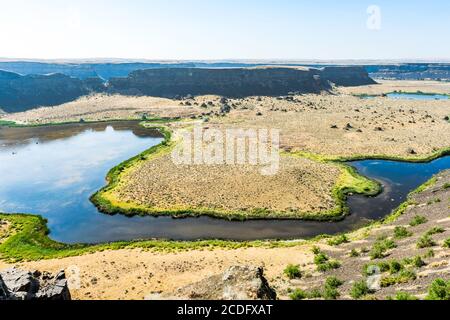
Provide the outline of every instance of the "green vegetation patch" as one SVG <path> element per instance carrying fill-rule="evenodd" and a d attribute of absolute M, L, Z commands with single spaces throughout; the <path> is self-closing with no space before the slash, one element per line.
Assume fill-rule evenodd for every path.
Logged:
<path fill-rule="evenodd" d="M 363 280 L 359 281 L 354 283 L 350 292 L 351 297 L 354 299 L 360 299 L 370 294 L 374 292 L 368 287 L 367 281 Z"/>
<path fill-rule="evenodd" d="M 450 280 L 438 279 L 436 279 L 431 285 L 429 289 L 428 294 L 426 299 L 429 300 L 446 300 L 446 301 L 450 300 Z"/>
<path fill-rule="evenodd" d="M 13 127 L 18 125 L 13 121 L 0 120 L 0 127 L 4 126 L 7 127 Z"/>
<path fill-rule="evenodd" d="M 394 236 L 396 239 L 400 239 L 407 238 L 413 235 L 413 233 L 409 231 L 408 230 L 406 227 L 400 226 L 396 226 L 394 230 Z"/>
<path fill-rule="evenodd" d="M 428 248 L 436 246 L 436 243 L 429 234 L 425 234 L 418 240 L 417 244 L 417 248 L 419 249 Z"/>
<path fill-rule="evenodd" d="M 410 225 L 410 226 L 414 227 L 419 225 L 424 224 L 428 222 L 428 219 L 422 216 L 418 215 L 417 215 L 411 220 Z"/>
<path fill-rule="evenodd" d="M 389 239 L 385 236 L 381 236 L 383 237 L 378 238 L 376 242 L 375 242 L 371 251 L 369 255 L 372 260 L 385 258 L 387 254 L 387 251 L 396 248 L 397 246 L 393 240 Z"/>
<path fill-rule="evenodd" d="M 11 229 L 8 233 L 9 237 L 0 243 L 0 258 L 10 262 L 29 261 L 36 261 L 46 259 L 57 259 L 108 250 L 114 250 L 140 248 L 150 250 L 169 252 L 184 250 L 211 250 L 216 248 L 231 249 L 235 249 L 253 247 L 264 247 L 268 248 L 287 247 L 299 245 L 302 242 L 263 241 L 241 242 L 217 240 L 181 241 L 157 240 L 121 242 L 117 242 L 97 245 L 83 244 L 75 244 L 73 245 L 65 244 L 54 241 L 48 237 L 49 231 L 46 225 L 46 220 L 40 216 L 20 214 L 0 214 L 0 220 L 8 222 Z"/>
<path fill-rule="evenodd" d="M 392 300 L 405 301 L 409 301 L 418 300 L 420 299 L 415 296 L 405 292 L 399 292 L 393 297 L 387 297 L 387 300 Z"/>
<path fill-rule="evenodd" d="M 317 267 L 317 271 L 324 272 L 340 268 L 341 264 L 339 261 L 332 259 L 324 253 L 319 249 L 315 248 L 314 250 L 313 248 L 314 258 L 314 262 Z"/>
<path fill-rule="evenodd" d="M 299 279 L 302 277 L 302 273 L 300 269 L 299 265 L 294 265 L 290 264 L 285 268 L 284 273 L 289 279 Z"/>

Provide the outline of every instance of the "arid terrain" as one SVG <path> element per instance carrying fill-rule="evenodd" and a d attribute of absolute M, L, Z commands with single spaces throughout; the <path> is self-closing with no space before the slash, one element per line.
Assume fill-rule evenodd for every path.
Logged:
<path fill-rule="evenodd" d="M 389 285 L 360 298 L 372 297 L 382 299 L 402 291 L 424 299 L 431 281 L 438 278 L 448 279 L 450 274 L 449 264 L 450 258 L 450 250 L 444 246 L 444 240 L 449 238 L 450 234 L 449 206 L 450 192 L 448 185 L 450 181 L 450 171 L 438 175 L 437 182 L 421 193 L 413 196 L 407 209 L 397 220 L 387 224 L 363 229 L 350 234 L 341 245 L 338 238 L 319 240 L 284 248 L 251 248 L 231 250 L 198 250 L 167 252 L 144 251 L 140 249 L 107 251 L 77 257 L 15 264 L 26 270 L 45 270 L 53 273 L 66 268 L 71 285 L 72 298 L 79 299 L 157 299 L 176 295 L 177 289 L 193 284 L 193 288 L 202 289 L 195 283 L 210 276 L 222 273 L 230 267 L 238 265 L 263 266 L 269 283 L 277 291 L 279 299 L 289 299 L 294 290 L 300 289 L 307 293 L 316 292 L 323 289 L 326 277 L 335 276 L 344 283 L 339 289 L 339 298 L 348 299 L 354 283 L 365 279 L 363 272 L 364 265 L 395 261 L 400 263 L 401 269 L 411 271 L 403 274 L 405 280 Z M 315 245 L 319 247 L 326 256 L 339 262 L 340 267 L 335 270 L 319 271 L 312 250 Z M 298 265 L 302 275 L 297 279 L 289 279 L 283 272 L 289 264 Z M 371 259 L 380 241 L 392 240 L 394 245 L 382 252 L 382 257 Z M 396 277 L 402 273 L 382 269 L 381 278 Z M 8 268 L 10 264 L 0 260 L 0 269 Z M 415 261 L 405 261 L 420 256 L 423 262 L 419 264 Z M 395 232 L 396 227 L 406 228 L 406 233 Z M 425 218 L 418 224 L 413 224 L 417 216 Z M 428 233 L 431 241 L 419 240 Z M 418 243 L 422 243 L 424 247 L 418 249 Z"/>
<path fill-rule="evenodd" d="M 383 94 L 394 90 L 450 93 L 446 84 L 384 82 L 380 85 L 347 88 L 321 95 L 292 95 L 280 97 L 252 97 L 240 99 L 225 99 L 215 96 L 188 97 L 180 100 L 112 95 L 94 95 L 56 107 L 39 109 L 3 116 L 1 120 L 14 121 L 20 124 L 41 124 L 57 122 L 155 118 L 181 118 L 181 125 L 171 126 L 176 137 L 179 128 L 199 120 L 207 128 L 276 128 L 281 130 L 281 145 L 283 150 L 296 153 L 297 157 L 283 156 L 279 174 L 271 177 L 263 177 L 255 173 L 256 168 L 210 166 L 205 169 L 192 166 L 177 168 L 166 155 L 142 161 L 128 172 L 113 193 L 121 201 L 166 209 L 190 207 L 205 207 L 223 210 L 250 209 L 287 210 L 294 209 L 309 211 L 331 209 L 334 204 L 330 191 L 339 179 L 340 170 L 334 165 L 316 160 L 358 156 L 426 157 L 450 145 L 450 101 L 423 101 L 395 100 L 382 97 L 362 99 L 353 94 Z M 142 249 L 106 251 L 76 257 L 15 264 L 27 270 L 43 270 L 54 272 L 66 268 L 70 279 L 73 266 L 80 270 L 81 286 L 71 286 L 72 296 L 77 299 L 157 299 L 174 295 L 177 289 L 223 272 L 229 267 L 237 265 L 263 266 L 267 278 L 282 299 L 314 296 L 314 289 L 323 288 L 327 276 L 335 276 L 344 282 L 339 288 L 340 298 L 349 298 L 354 283 L 363 279 L 362 268 L 367 264 L 396 260 L 394 271 L 381 264 L 387 286 L 361 297 L 385 298 L 399 291 L 407 292 L 423 298 L 431 281 L 437 278 L 449 279 L 449 249 L 442 246 L 449 235 L 449 192 L 450 172 L 439 174 L 438 184 L 415 196 L 406 211 L 394 222 L 357 231 L 345 237 L 340 245 L 331 245 L 325 240 L 316 240 L 297 245 L 273 248 L 261 247 L 163 252 Z M 288 279 L 283 272 L 289 264 L 298 266 L 302 275 L 299 279 Z M 326 261 L 337 261 L 332 270 L 318 271 L 317 258 L 319 254 Z M 417 215 L 425 217 L 420 224 L 409 225 Z M 4 238 L 8 237 L 9 225 L 0 225 Z M 402 227 L 403 237 L 394 236 L 395 227 Z M 405 260 L 419 255 L 423 263 Z M 7 261 L 0 261 L 0 270 L 10 266 Z M 322 252 L 312 252 L 313 246 L 318 246 Z M 421 241 L 425 247 L 416 248 Z M 378 249 L 378 254 L 371 258 Z"/>
<path fill-rule="evenodd" d="M 305 159 L 289 157 L 281 157 L 280 169 L 275 175 L 265 176 L 260 173 L 258 166 L 248 165 L 175 165 L 169 154 L 143 163 L 124 176 L 119 185 L 112 193 L 113 197 L 122 201 L 152 207 L 157 211 L 184 210 L 199 208 L 233 212 L 240 211 L 249 213 L 259 209 L 271 212 L 273 217 L 281 216 L 286 217 L 298 215 L 299 212 L 320 212 L 333 209 L 335 203 L 331 196 L 332 190 L 337 182 L 341 172 L 339 168 L 330 164 L 320 163 Z"/>
<path fill-rule="evenodd" d="M 378 94 L 391 92 L 394 90 L 450 93 L 450 85 L 437 82 L 413 82 L 387 81 L 379 85 L 341 88 L 338 94 L 308 95 L 298 95 L 282 97 L 253 97 L 223 101 L 217 96 L 203 96 L 190 99 L 177 100 L 143 97 L 127 97 L 115 95 L 95 95 L 52 108 L 42 108 L 4 116 L 0 119 L 15 121 L 19 123 L 45 123 L 79 121 L 82 119 L 86 121 L 120 119 L 140 119 L 144 116 L 148 117 L 197 118 L 207 119 L 207 126 L 225 126 L 229 128 L 256 128 L 279 129 L 281 133 L 281 146 L 285 149 L 324 155 L 349 157 L 357 155 L 384 155 L 404 157 L 424 157 L 447 146 L 450 139 L 449 121 L 450 107 L 450 100 L 426 101 L 397 100 L 380 97 L 369 99 L 360 99 L 352 94 Z M 223 116 L 223 105 L 228 106 L 230 112 Z"/>

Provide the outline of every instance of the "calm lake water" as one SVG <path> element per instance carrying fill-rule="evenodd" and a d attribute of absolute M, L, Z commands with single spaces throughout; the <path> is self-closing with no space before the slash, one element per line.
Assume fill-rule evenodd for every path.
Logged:
<path fill-rule="evenodd" d="M 448 100 L 449 96 L 448 95 L 438 94 L 430 94 L 410 93 L 388 93 L 387 96 L 388 98 L 400 100 L 402 99 L 409 100 L 419 100 L 423 101 L 436 100 Z M 364 96 L 361 98 L 366 99 L 372 99 L 376 97 L 377 96 L 372 96 L 368 95 L 370 96 Z"/>
<path fill-rule="evenodd" d="M 415 164 L 386 161 L 361 161 L 350 163 L 364 175 L 377 179 L 384 184 L 385 191 L 382 195 L 372 198 L 353 196 L 348 199 L 352 214 L 342 222 L 268 221 L 233 222 L 203 217 L 177 220 L 169 218 L 109 216 L 98 212 L 88 198 L 105 184 L 105 176 L 111 167 L 161 142 L 161 136 L 156 132 L 140 127 L 137 122 L 115 122 L 107 124 L 80 124 L 33 128 L 0 128 L 0 171 L 2 179 L 0 186 L 0 212 L 38 214 L 48 218 L 51 238 L 68 243 L 94 243 L 127 240 L 159 238 L 182 240 L 209 239 L 230 239 L 237 240 L 305 238 L 327 233 L 334 234 L 351 230 L 372 220 L 384 217 L 406 199 L 406 195 L 441 170 L 450 168 L 450 156 L 426 164 Z"/>

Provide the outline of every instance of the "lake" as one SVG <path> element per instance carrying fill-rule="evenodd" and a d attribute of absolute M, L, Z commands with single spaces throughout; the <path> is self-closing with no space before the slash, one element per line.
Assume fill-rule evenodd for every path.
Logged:
<path fill-rule="evenodd" d="M 92 243 L 157 238 L 180 240 L 213 239 L 247 240 L 266 239 L 293 239 L 313 237 L 322 234 L 334 234 L 352 230 L 374 219 L 379 219 L 387 215 L 406 199 L 408 193 L 428 180 L 439 171 L 450 168 L 450 157 L 444 157 L 429 163 L 419 164 L 388 161 L 360 161 L 349 163 L 361 173 L 384 183 L 384 192 L 378 197 L 351 196 L 348 201 L 352 214 L 342 222 L 316 222 L 284 220 L 232 222 L 205 217 L 181 219 L 173 219 L 169 217 L 127 217 L 119 215 L 111 216 L 100 213 L 89 200 L 90 196 L 105 184 L 105 176 L 112 167 L 161 142 L 163 136 L 152 130 L 143 128 L 136 122 L 113 122 L 92 124 L 77 124 L 27 128 L 0 128 L 0 171 L 2 179 L 0 186 L 0 212 L 38 214 L 48 219 L 48 225 L 51 232 L 50 237 L 55 240 L 68 243 Z"/>

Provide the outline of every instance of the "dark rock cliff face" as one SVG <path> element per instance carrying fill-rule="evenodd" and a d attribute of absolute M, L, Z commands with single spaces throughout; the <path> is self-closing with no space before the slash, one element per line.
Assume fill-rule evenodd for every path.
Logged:
<path fill-rule="evenodd" d="M 128 78 L 114 78 L 109 81 L 109 91 L 125 94 L 172 97 L 179 95 L 196 95 L 213 94 L 230 97 L 241 97 L 255 95 L 282 95 L 292 91 L 315 93 L 331 89 L 330 84 L 319 77 L 319 70 L 302 70 L 290 68 L 266 68 L 244 69 L 201 69 L 188 68 L 184 69 L 151 69 L 132 72 Z"/>
<path fill-rule="evenodd" d="M 52 106 L 72 101 L 82 96 L 95 92 L 101 92 L 105 91 L 127 95 L 140 95 L 166 97 L 212 94 L 229 97 L 241 97 L 261 95 L 269 96 L 286 95 L 291 92 L 302 93 L 318 93 L 332 90 L 332 83 L 341 86 L 375 84 L 362 67 L 326 67 L 322 69 L 310 68 L 276 67 L 257 67 L 255 68 L 210 69 L 198 68 L 170 68 L 150 69 L 134 71 L 127 78 L 112 78 L 106 86 L 101 78 L 92 78 L 80 79 L 61 74 L 39 75 L 29 75 L 23 76 L 18 74 L 0 70 L 0 109 L 6 112 L 18 112 L 41 106 Z"/>
<path fill-rule="evenodd" d="M 47 106 L 56 105 L 71 101 L 89 93 L 102 91 L 105 87 L 99 78 L 93 78 L 82 80 L 60 74 L 20 76 L 20 75 L 0 70 L 0 108 L 7 112 L 16 112 L 25 110 L 40 106 Z"/>
<path fill-rule="evenodd" d="M 362 67 L 337 67 L 318 69 L 271 67 L 265 68 L 212 69 L 196 69 L 192 68 L 180 69 L 162 69 L 140 70 L 131 73 L 128 78 L 112 78 L 109 83 L 110 92 L 134 95 L 145 95 L 171 97 L 179 95 L 195 95 L 212 94 L 230 97 L 240 97 L 260 95 L 272 96 L 285 95 L 290 92 L 307 93 L 317 93 L 331 90 L 331 82 L 341 86 L 375 84 Z"/>
<path fill-rule="evenodd" d="M 336 66 L 337 67 L 326 67 L 322 69 L 322 77 L 338 86 L 357 86 L 375 84 L 377 83 L 374 80 L 370 78 L 368 74 L 364 68 L 360 67 Z"/>

